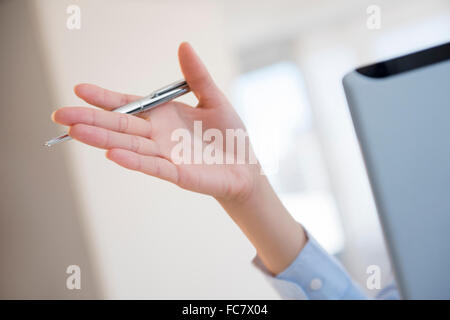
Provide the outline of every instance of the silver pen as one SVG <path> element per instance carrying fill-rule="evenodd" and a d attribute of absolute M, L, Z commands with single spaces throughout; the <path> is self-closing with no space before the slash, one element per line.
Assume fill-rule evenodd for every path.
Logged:
<path fill-rule="evenodd" d="M 174 99 L 187 93 L 191 90 L 185 80 L 180 80 L 164 87 L 153 92 L 149 95 L 140 99 L 120 107 L 111 111 L 115 112 L 127 114 L 137 114 L 151 109 L 159 105 Z M 50 147 L 58 143 L 70 140 L 72 139 L 67 133 L 58 137 L 56 137 L 44 143 L 44 145 Z"/>

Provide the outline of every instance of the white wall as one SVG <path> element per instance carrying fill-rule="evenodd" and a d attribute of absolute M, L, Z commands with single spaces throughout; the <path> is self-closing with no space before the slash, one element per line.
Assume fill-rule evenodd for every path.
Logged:
<path fill-rule="evenodd" d="M 81 210 L 78 196 L 74 189 L 65 155 L 62 149 L 49 151 L 42 146 L 43 140 L 55 133 L 49 117 L 52 108 L 51 89 L 48 82 L 47 71 L 43 65 L 36 36 L 33 16 L 29 11 L 28 3 L 24 1 L 10 0 L 0 2 L 0 94 L 1 98 L 0 138 L 0 299 L 29 299 L 33 298 L 48 299 L 92 298 L 101 296 L 101 291 L 91 258 L 90 246 L 85 236 L 85 231 L 79 219 Z M 82 291 L 70 291 L 66 289 L 66 267 L 77 263 L 82 269 Z"/>
<path fill-rule="evenodd" d="M 72 183 L 81 201 L 82 219 L 93 254 L 101 284 L 107 298 L 270 298 L 277 297 L 271 288 L 250 265 L 254 250 L 216 202 L 211 198 L 181 190 L 170 184 L 142 174 L 126 171 L 105 159 L 104 151 L 92 149 L 73 141 L 59 146 L 67 152 L 72 170 Z M 81 30 L 71 31 L 65 28 L 66 7 L 74 1 L 34 1 L 34 7 L 39 23 L 42 48 L 50 74 L 50 85 L 55 95 L 54 106 L 86 105 L 72 94 L 73 85 L 82 82 L 91 82 L 114 90 L 143 94 L 181 77 L 177 59 L 177 45 L 184 40 L 190 41 L 209 67 L 220 86 L 227 88 L 234 67 L 229 50 L 225 45 L 220 4 L 215 2 L 198 0 L 193 2 L 139 1 L 76 1 L 81 10 L 82 18 Z"/>

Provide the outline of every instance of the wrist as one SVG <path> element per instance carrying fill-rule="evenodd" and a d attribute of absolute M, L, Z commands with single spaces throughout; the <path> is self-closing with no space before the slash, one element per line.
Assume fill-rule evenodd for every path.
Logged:
<path fill-rule="evenodd" d="M 258 203 L 261 204 L 270 194 L 270 198 L 277 197 L 266 176 L 261 173 L 259 165 L 257 168 L 252 168 L 250 175 L 249 173 L 250 178 L 246 187 L 241 189 L 240 192 L 230 197 L 214 197 L 226 210 L 229 215 L 233 217 L 238 212 L 246 212 L 253 211 Z"/>
<path fill-rule="evenodd" d="M 268 270 L 274 274 L 277 274 L 285 269 L 295 258 L 303 248 L 307 241 L 306 234 L 301 226 L 288 212 L 274 191 L 265 175 L 260 175 L 255 180 L 254 187 L 245 198 L 224 200 L 218 199 L 219 202 L 228 214 L 244 233 L 256 249 L 258 255 Z"/>

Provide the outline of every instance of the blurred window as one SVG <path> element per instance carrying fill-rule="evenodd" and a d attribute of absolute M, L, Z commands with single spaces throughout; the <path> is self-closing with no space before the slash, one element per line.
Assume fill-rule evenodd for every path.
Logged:
<path fill-rule="evenodd" d="M 255 150 L 264 170 L 276 191 L 291 214 L 307 228 L 330 253 L 337 253 L 343 248 L 344 238 L 335 202 L 329 188 L 327 175 L 322 157 L 321 148 L 314 126 L 312 111 L 307 99 L 307 94 L 299 68 L 294 62 L 286 61 L 280 61 L 242 74 L 235 80 L 232 91 L 233 103 L 245 123 Z"/>

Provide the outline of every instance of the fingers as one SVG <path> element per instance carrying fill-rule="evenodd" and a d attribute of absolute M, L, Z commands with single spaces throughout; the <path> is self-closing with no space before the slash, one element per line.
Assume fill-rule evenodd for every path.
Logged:
<path fill-rule="evenodd" d="M 130 115 L 95 109 L 94 108 L 78 107 L 66 107 L 56 110 L 52 115 L 52 120 L 62 125 L 71 126 L 80 123 L 85 124 L 132 135 L 137 135 L 148 138 L 151 138 L 151 123 L 141 118 Z"/>
<path fill-rule="evenodd" d="M 153 156 L 146 156 L 128 150 L 116 149 L 111 149 L 106 154 L 107 158 L 128 169 L 139 171 L 146 174 L 169 181 L 173 183 L 177 184 L 178 180 L 178 169 L 173 163 L 166 159 Z"/>
<path fill-rule="evenodd" d="M 183 42 L 179 47 L 178 53 L 180 66 L 184 75 L 185 79 L 189 85 L 190 88 L 200 101 L 203 99 L 212 100 L 222 94 L 216 86 L 213 80 L 205 66 L 188 42 Z"/>
<path fill-rule="evenodd" d="M 129 150 L 143 155 L 162 156 L 157 143 L 152 140 L 140 136 L 121 133 L 94 126 L 83 124 L 75 124 L 69 128 L 69 134 L 72 138 L 92 146 L 104 149 L 110 149 L 117 148 Z"/>
<path fill-rule="evenodd" d="M 80 84 L 74 87 L 74 91 L 76 95 L 88 103 L 106 110 L 112 110 L 134 101 L 140 98 L 139 96 L 124 94 L 108 90 L 95 85 L 89 84 Z"/>

